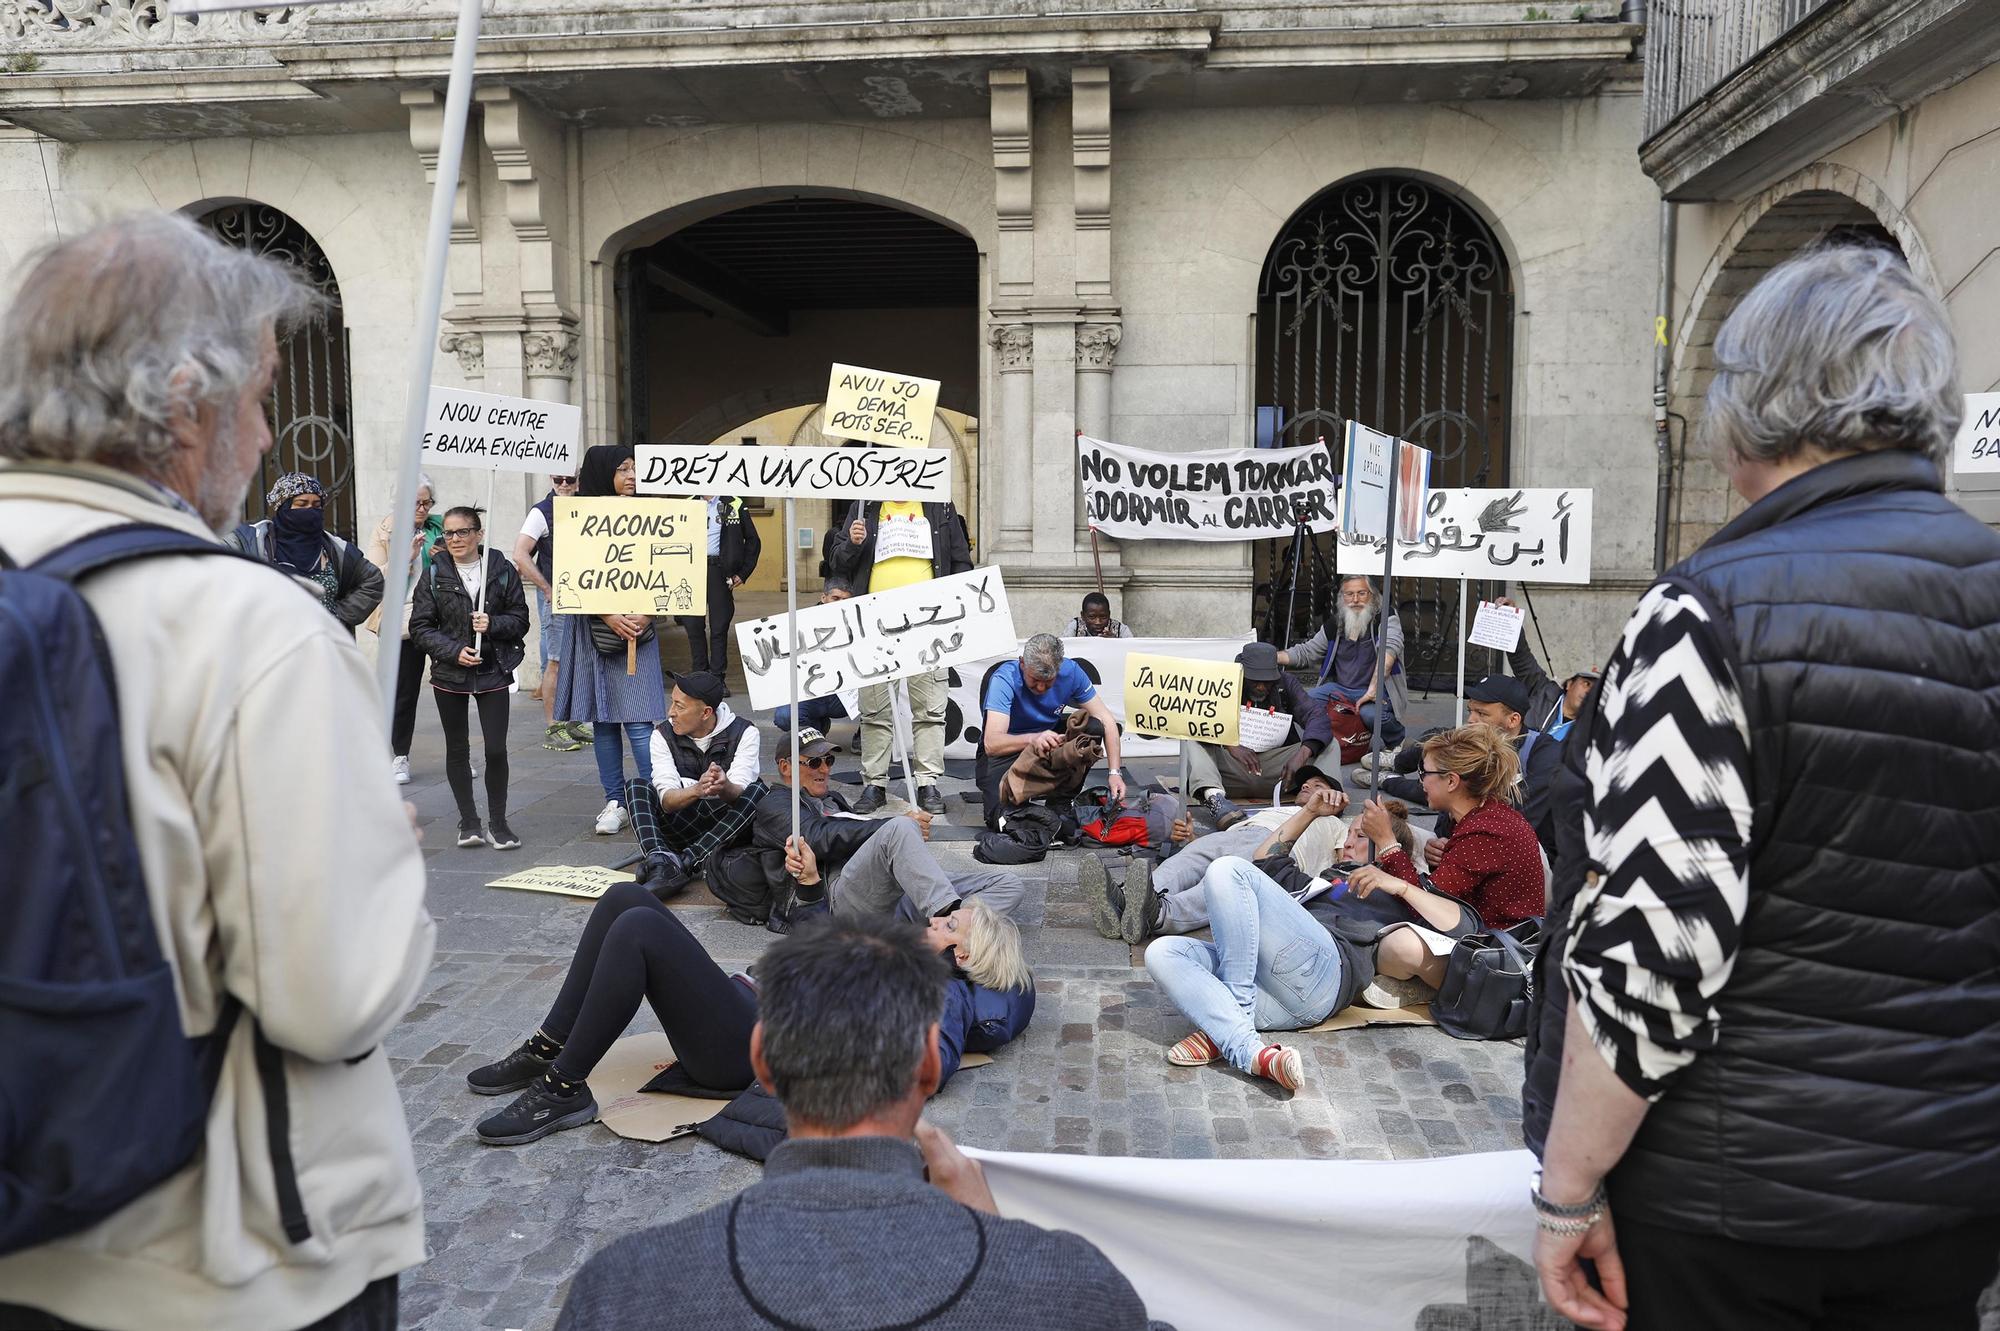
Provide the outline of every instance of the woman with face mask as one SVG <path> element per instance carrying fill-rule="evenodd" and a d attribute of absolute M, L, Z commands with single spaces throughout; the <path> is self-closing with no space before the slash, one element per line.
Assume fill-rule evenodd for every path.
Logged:
<path fill-rule="evenodd" d="M 324 489 L 318 480 L 302 472 L 282 474 L 265 496 L 272 516 L 256 524 L 242 524 L 224 538 L 227 544 L 318 587 L 322 605 L 350 631 L 369 617 L 382 600 L 384 586 L 381 571 L 354 545 L 324 530 Z"/>

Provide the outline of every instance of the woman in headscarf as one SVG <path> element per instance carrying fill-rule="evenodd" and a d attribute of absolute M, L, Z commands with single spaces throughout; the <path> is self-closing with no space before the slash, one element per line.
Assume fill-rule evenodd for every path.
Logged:
<path fill-rule="evenodd" d="M 290 574 L 319 585 L 322 605 L 351 632 L 380 604 L 384 590 L 381 572 L 356 546 L 324 530 L 324 490 L 319 481 L 306 473 L 294 472 L 281 475 L 265 496 L 272 517 L 258 523 L 240 525 L 224 539 L 232 547 L 261 559 Z"/>
<path fill-rule="evenodd" d="M 615 835 L 630 822 L 623 802 L 626 781 L 622 748 L 629 742 L 639 780 L 651 784 L 651 729 L 668 714 L 659 643 L 651 615 L 567 614 L 554 714 L 558 722 L 591 722 L 593 746 L 606 803 L 594 822 L 597 835 Z M 588 449 L 578 473 L 578 498 L 630 497 L 636 494 L 635 449 L 630 445 L 598 445 Z M 626 674 L 627 642 L 636 643 L 636 674 Z"/>
<path fill-rule="evenodd" d="M 410 781 L 409 755 L 412 744 L 417 704 L 424 673 L 426 653 L 410 639 L 410 599 L 418 580 L 428 571 L 435 548 L 442 536 L 442 520 L 435 510 L 435 488 L 429 476 L 420 474 L 414 515 L 408 528 L 407 576 L 392 731 L 392 774 L 399 785 Z M 368 558 L 379 570 L 389 567 L 390 546 L 397 533 L 394 514 L 384 515 L 369 544 Z M 380 635 L 382 610 L 379 604 L 364 625 Z"/>

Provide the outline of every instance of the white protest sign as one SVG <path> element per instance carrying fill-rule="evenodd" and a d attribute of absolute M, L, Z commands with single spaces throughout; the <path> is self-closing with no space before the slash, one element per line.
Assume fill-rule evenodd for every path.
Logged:
<path fill-rule="evenodd" d="M 636 447 L 637 489 L 642 494 L 794 498 L 812 499 L 834 497 L 873 500 L 949 502 L 952 454 L 943 449 L 652 445 L 642 443 Z"/>
<path fill-rule="evenodd" d="M 1476 614 L 1468 640 L 1471 645 L 1493 648 L 1510 654 L 1518 647 L 1523 628 L 1524 613 L 1521 609 L 1482 601 Z"/>
<path fill-rule="evenodd" d="M 1426 529 L 1420 541 L 1398 542 L 1395 566 L 1398 577 L 1492 579 L 1573 584 L 1588 584 L 1591 574 L 1592 491 L 1585 489 L 1433 489 L 1426 503 Z M 1341 535 L 1335 565 L 1340 574 L 1380 574 L 1384 546 L 1380 540 L 1356 539 Z"/>
<path fill-rule="evenodd" d="M 1319 444 L 1287 448 L 1150 452 L 1080 435 L 1078 439 L 1079 467 L 1087 520 L 1093 529 L 1118 539 L 1171 539 L 1201 541 L 1243 541 L 1290 536 L 1299 523 L 1318 533 L 1337 527 L 1334 499 L 1337 480 L 1331 451 Z"/>
<path fill-rule="evenodd" d="M 796 611 L 796 632 L 788 644 L 784 615 L 737 624 L 736 633 L 753 706 L 762 709 L 789 702 L 786 661 L 798 658 L 800 700 L 820 697 L 986 657 L 1014 654 L 1017 642 L 1000 570 L 991 567 Z"/>
<path fill-rule="evenodd" d="M 1424 498 L 1429 488 L 1431 452 L 1350 420 L 1347 430 L 1339 527 L 1346 536 L 1381 539 L 1387 531 L 1391 457 L 1401 472 L 1396 478 L 1397 502 L 1396 526 L 1400 543 L 1420 539 L 1426 518 Z"/>
<path fill-rule="evenodd" d="M 1292 713 L 1271 711 L 1247 705 L 1241 708 L 1238 729 L 1240 746 L 1255 752 L 1265 752 L 1280 747 L 1288 741 L 1294 721 Z"/>
<path fill-rule="evenodd" d="M 425 464 L 535 473 L 573 474 L 581 417 L 579 406 L 468 391 L 432 385 L 422 439 L 422 457 Z"/>
<path fill-rule="evenodd" d="M 2000 393 L 1967 394 L 1964 420 L 1953 446 L 1953 471 L 1960 474 L 2000 473 Z"/>
<path fill-rule="evenodd" d="M 940 386 L 940 381 L 835 363 L 831 368 L 821 428 L 827 436 L 922 448 L 929 444 Z"/>

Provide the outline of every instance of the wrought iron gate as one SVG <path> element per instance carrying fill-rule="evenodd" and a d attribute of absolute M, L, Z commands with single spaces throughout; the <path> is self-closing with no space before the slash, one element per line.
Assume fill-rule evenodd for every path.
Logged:
<path fill-rule="evenodd" d="M 1457 200 L 1407 176 L 1368 176 L 1324 190 L 1292 218 L 1268 254 L 1258 296 L 1257 445 L 1290 446 L 1324 439 L 1338 462 L 1344 427 L 1349 418 L 1432 449 L 1434 488 L 1504 483 L 1511 388 L 1512 289 L 1503 254 L 1483 221 Z M 1335 536 L 1300 532 L 1292 540 L 1261 542 L 1256 552 L 1255 626 L 1263 638 L 1281 643 L 1311 635 L 1334 591 Z M 1396 598 L 1407 638 L 1408 666 L 1415 683 L 1444 682 L 1456 675 L 1457 587 L 1435 580 L 1397 580 Z M 1492 663 L 1482 649 L 1472 649 L 1467 671 L 1480 672 Z"/>
<path fill-rule="evenodd" d="M 264 495 L 279 475 L 296 470 L 314 476 L 325 488 L 326 529 L 351 540 L 358 535 L 353 473 L 350 358 L 337 280 L 325 253 L 304 227 L 282 212 L 265 204 L 228 204 L 199 218 L 222 241 L 290 263 L 331 302 L 324 318 L 294 331 L 279 344 L 279 364 L 267 406 L 274 442 L 245 501 L 245 520 L 254 521 L 267 516 Z"/>

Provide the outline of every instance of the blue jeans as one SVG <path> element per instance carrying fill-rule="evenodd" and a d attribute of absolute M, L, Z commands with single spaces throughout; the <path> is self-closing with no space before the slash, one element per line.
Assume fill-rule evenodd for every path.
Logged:
<path fill-rule="evenodd" d="M 1244 859 L 1231 856 L 1216 861 L 1203 879 L 1213 943 L 1182 935 L 1158 938 L 1146 950 L 1146 969 L 1172 1003 L 1213 1039 L 1232 1065 L 1249 1073 L 1262 1043 L 1259 1030 L 1298 1030 L 1318 1024 L 1333 1011 L 1343 986 L 1341 955 L 1328 931 L 1273 880 Z"/>
<path fill-rule="evenodd" d="M 847 713 L 837 694 L 805 700 L 799 704 L 799 710 L 804 726 L 817 729 L 824 734 L 830 721 L 847 718 Z M 779 705 L 773 710 L 772 723 L 778 734 L 789 734 L 791 727 L 791 706 Z"/>
<path fill-rule="evenodd" d="M 1308 691 L 1308 696 L 1317 702 L 1324 703 L 1337 698 L 1357 704 L 1360 717 L 1373 736 L 1379 702 L 1357 703 L 1366 691 L 1365 687 L 1348 688 L 1329 681 L 1320 684 Z M 1392 750 L 1401 744 L 1406 734 L 1406 729 L 1391 709 L 1383 710 L 1381 735 L 1383 746 Z"/>
<path fill-rule="evenodd" d="M 630 742 L 639 779 L 650 784 L 652 767 L 650 744 L 653 727 L 649 722 L 620 723 L 612 722 L 598 722 L 593 725 L 593 749 L 601 782 L 607 801 L 623 803 L 625 784 L 621 738 Z"/>

